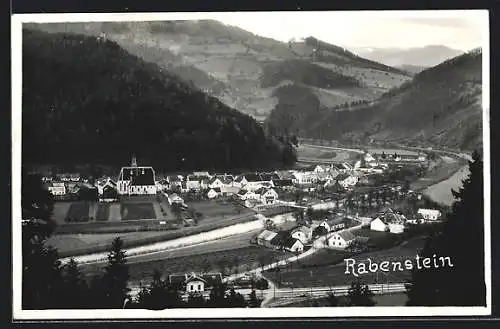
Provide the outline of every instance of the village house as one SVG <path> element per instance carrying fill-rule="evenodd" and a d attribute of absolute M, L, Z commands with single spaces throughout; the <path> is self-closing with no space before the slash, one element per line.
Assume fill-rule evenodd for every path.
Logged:
<path fill-rule="evenodd" d="M 167 199 L 170 205 L 174 204 L 175 203 L 180 204 L 184 204 L 184 200 L 178 195 L 175 193 L 168 195 Z"/>
<path fill-rule="evenodd" d="M 249 200 L 251 199 L 256 200 L 260 198 L 260 196 L 253 192 L 245 189 L 241 189 L 237 194 L 238 197 L 243 201 Z"/>
<path fill-rule="evenodd" d="M 105 178 L 98 179 L 96 183 L 96 186 L 98 190 L 99 195 L 102 195 L 103 193 L 104 188 L 108 186 L 113 188 L 116 189 L 117 189 L 117 184 L 115 181 L 108 177 L 103 177 Z"/>
<path fill-rule="evenodd" d="M 240 188 L 236 186 L 230 185 L 225 185 L 220 188 L 221 194 L 223 196 L 232 196 L 237 194 L 240 190 Z"/>
<path fill-rule="evenodd" d="M 389 209 L 382 213 L 370 223 L 370 229 L 375 231 L 388 232 L 396 234 L 400 234 L 404 232 L 406 222 L 406 218 L 404 215 L 400 214 L 393 210 L 394 209 L 389 208 Z"/>
<path fill-rule="evenodd" d="M 130 167 L 122 167 L 118 179 L 117 186 L 118 194 L 123 195 L 155 195 L 157 191 L 155 180 L 155 173 L 153 168 L 148 166 L 137 166 L 136 158 L 134 156 Z"/>
<path fill-rule="evenodd" d="M 257 244 L 260 245 L 270 248 L 275 248 L 275 244 L 274 246 L 271 242 L 277 235 L 277 233 L 269 230 L 265 230 L 259 234 L 257 238 Z"/>
<path fill-rule="evenodd" d="M 355 176 L 347 173 L 340 173 L 336 178 L 337 182 L 344 188 L 348 188 L 352 187 L 356 185 L 358 181 L 358 177 Z"/>
<path fill-rule="evenodd" d="M 198 191 L 202 189 L 202 180 L 207 177 L 203 176 L 188 175 L 186 179 L 186 186 L 188 190 L 193 191 Z"/>
<path fill-rule="evenodd" d="M 311 171 L 296 171 L 292 173 L 293 177 L 292 182 L 296 185 L 309 185 L 315 183 L 317 180 L 317 174 Z"/>
<path fill-rule="evenodd" d="M 295 253 L 299 253 L 303 252 L 304 248 L 304 244 L 299 240 L 292 237 L 289 237 L 283 241 L 282 247 L 286 250 Z"/>
<path fill-rule="evenodd" d="M 327 173 L 330 171 L 331 167 L 326 165 L 316 165 L 314 169 L 313 170 L 316 174 L 320 174 Z"/>
<path fill-rule="evenodd" d="M 209 199 L 213 199 L 219 197 L 221 194 L 221 189 L 218 187 L 214 187 L 216 188 L 209 188 L 211 189 L 207 192 L 207 196 Z"/>
<path fill-rule="evenodd" d="M 168 280 L 169 284 L 173 287 L 178 291 L 182 292 L 188 295 L 195 294 L 202 294 L 213 288 L 215 284 L 222 282 L 222 273 L 209 273 L 197 274 L 192 272 L 192 273 L 179 274 L 175 274 L 169 275 Z"/>
<path fill-rule="evenodd" d="M 47 188 L 50 193 L 55 196 L 61 196 L 66 195 L 67 192 L 65 183 L 63 182 L 52 182 Z"/>
<path fill-rule="evenodd" d="M 328 236 L 327 239 L 327 243 L 329 247 L 335 248 L 344 249 L 348 246 L 354 241 L 356 240 L 356 238 L 353 233 L 347 230 L 342 230 L 344 231 L 335 232 Z"/>
<path fill-rule="evenodd" d="M 313 230 L 310 226 L 301 225 L 292 229 L 290 232 L 291 233 L 290 235 L 291 237 L 300 241 L 304 244 L 308 243 L 312 238 L 312 234 Z"/>
<path fill-rule="evenodd" d="M 193 273 L 187 278 L 185 282 L 186 286 L 186 292 L 190 294 L 204 292 L 205 290 L 205 284 L 208 282 L 201 277 Z"/>
<path fill-rule="evenodd" d="M 424 219 L 427 221 L 435 221 L 440 219 L 441 217 L 441 213 L 439 210 L 431 209 L 420 208 L 417 212 L 418 214 L 422 215 L 423 219 Z"/>
<path fill-rule="evenodd" d="M 181 175 L 169 175 L 171 176 L 167 176 L 168 188 L 170 190 L 181 189 L 183 178 Z"/>
<path fill-rule="evenodd" d="M 260 188 L 259 190 L 255 191 L 256 194 L 260 196 L 260 201 L 264 204 L 274 204 L 278 199 L 278 195 L 274 189 L 270 188 Z"/>
<path fill-rule="evenodd" d="M 274 187 L 274 180 L 279 180 L 280 178 L 280 176 L 276 173 L 261 173 L 260 176 L 261 180 L 263 183 L 267 183 L 269 187 Z"/>
<path fill-rule="evenodd" d="M 292 179 L 280 179 L 278 180 L 273 180 L 273 185 L 274 183 L 275 188 L 280 189 L 284 191 L 289 191 L 294 190 L 294 187 Z"/>
<path fill-rule="evenodd" d="M 202 177 L 211 178 L 211 174 L 210 176 L 209 172 L 203 171 L 199 171 L 201 172 L 193 172 L 193 175 L 192 176 L 198 177 Z"/>
<path fill-rule="evenodd" d="M 346 223 L 344 218 L 342 217 L 337 217 L 327 219 L 321 222 L 319 226 L 323 226 L 328 231 L 326 232 L 338 231 L 343 229 L 346 228 Z"/>

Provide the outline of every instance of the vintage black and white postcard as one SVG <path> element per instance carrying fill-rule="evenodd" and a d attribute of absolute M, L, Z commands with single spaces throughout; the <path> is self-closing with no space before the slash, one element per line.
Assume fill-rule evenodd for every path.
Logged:
<path fill-rule="evenodd" d="M 28 14 L 12 16 L 13 107 L 12 111 L 13 319 L 126 319 L 275 318 L 490 315 L 491 305 L 489 97 L 489 49 L 488 12 L 479 10 L 443 11 L 372 11 L 77 14 Z"/>

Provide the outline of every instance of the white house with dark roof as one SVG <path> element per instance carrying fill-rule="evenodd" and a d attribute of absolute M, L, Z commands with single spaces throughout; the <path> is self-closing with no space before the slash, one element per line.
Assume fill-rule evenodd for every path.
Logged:
<path fill-rule="evenodd" d="M 241 189 L 237 194 L 238 197 L 243 201 L 254 199 L 255 200 L 260 199 L 260 195 L 256 194 L 254 191 L 250 191 L 245 189 Z"/>
<path fill-rule="evenodd" d="M 298 253 L 303 252 L 304 248 L 304 244 L 298 239 L 292 238 L 294 237 L 289 237 L 283 241 L 283 246 L 282 244 L 283 249 L 284 249 L 291 252 Z"/>
<path fill-rule="evenodd" d="M 255 191 L 256 194 L 260 196 L 260 201 L 264 204 L 274 204 L 278 199 L 278 195 L 274 189 L 270 188 L 265 188 L 263 187 Z"/>
<path fill-rule="evenodd" d="M 137 166 L 136 158 L 133 156 L 131 166 L 127 167 L 122 167 L 117 182 L 117 188 L 118 194 L 125 195 L 155 195 L 157 192 L 157 187 L 155 181 L 155 172 L 153 168 L 149 166 Z"/>
<path fill-rule="evenodd" d="M 344 231 L 335 232 L 328 236 L 327 239 L 327 243 L 329 247 L 335 248 L 344 249 L 348 246 L 354 241 L 356 240 L 356 238 L 353 233 L 347 230 L 342 230 Z"/>

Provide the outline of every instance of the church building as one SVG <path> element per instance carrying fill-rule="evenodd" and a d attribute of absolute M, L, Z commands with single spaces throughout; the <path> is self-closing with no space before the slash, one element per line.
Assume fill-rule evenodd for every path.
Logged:
<path fill-rule="evenodd" d="M 155 173 L 153 168 L 149 166 L 138 166 L 135 156 L 133 156 L 131 166 L 127 167 L 122 167 L 119 176 L 117 183 L 117 190 L 119 195 L 155 195 L 157 192 L 157 188 L 155 182 Z"/>

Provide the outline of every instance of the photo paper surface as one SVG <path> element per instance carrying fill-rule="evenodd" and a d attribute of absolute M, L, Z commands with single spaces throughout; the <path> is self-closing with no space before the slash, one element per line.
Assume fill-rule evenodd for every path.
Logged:
<path fill-rule="evenodd" d="M 479 10 L 441 11 L 364 11 L 89 14 L 25 14 L 12 16 L 13 107 L 12 112 L 13 183 L 12 187 L 13 319 L 216 319 L 489 315 L 491 308 L 489 96 L 489 49 L 488 12 Z"/>

